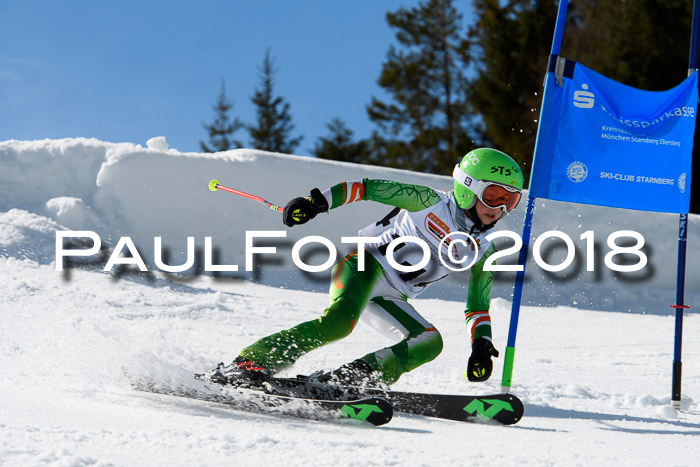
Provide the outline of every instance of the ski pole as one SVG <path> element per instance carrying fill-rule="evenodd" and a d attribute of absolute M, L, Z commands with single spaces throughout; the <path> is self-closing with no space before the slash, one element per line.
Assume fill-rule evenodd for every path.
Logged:
<path fill-rule="evenodd" d="M 237 190 L 223 186 L 219 184 L 218 180 L 212 179 L 209 183 L 209 190 L 214 191 L 221 190 L 259 202 L 265 205 L 272 210 L 281 212 L 285 209 L 283 207 L 277 206 L 266 200 L 260 197 Z"/>

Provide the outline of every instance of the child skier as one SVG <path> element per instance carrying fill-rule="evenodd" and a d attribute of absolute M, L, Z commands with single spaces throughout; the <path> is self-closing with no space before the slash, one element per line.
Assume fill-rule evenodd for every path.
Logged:
<path fill-rule="evenodd" d="M 357 250 L 339 261 L 332 271 L 330 291 L 331 304 L 320 317 L 263 338 L 243 349 L 230 365 L 221 365 L 205 375 L 213 381 L 251 387 L 260 386 L 271 375 L 316 348 L 348 336 L 361 316 L 374 327 L 400 337 L 399 343 L 368 354 L 328 373 L 317 375 L 318 380 L 341 384 L 382 386 L 396 382 L 402 374 L 434 359 L 440 354 L 443 344 L 439 331 L 421 316 L 407 301 L 423 292 L 431 283 L 443 278 L 462 264 L 472 263 L 465 316 L 471 334 L 472 350 L 465 373 L 469 381 L 486 381 L 492 372 L 492 357 L 499 354 L 492 344 L 489 308 L 493 272 L 483 270 L 484 262 L 496 249 L 484 236 L 499 220 L 518 205 L 524 178 L 518 164 L 507 155 L 494 149 L 481 148 L 470 151 L 454 169 L 454 191 L 444 192 L 423 186 L 371 179 L 337 184 L 322 192 L 316 188 L 308 196 L 292 199 L 283 210 L 283 222 L 290 227 L 308 222 L 317 215 L 359 200 L 371 200 L 396 207 L 384 219 L 361 230 L 358 236 L 378 239 L 366 245 L 364 270 L 359 270 Z M 394 239 L 407 236 L 416 237 L 429 245 L 429 262 L 418 270 L 403 272 L 391 266 L 388 253 L 393 255 L 395 263 L 407 267 L 417 265 L 426 253 L 414 242 L 394 242 L 393 251 L 386 251 Z M 461 233 L 469 234 L 475 241 L 457 242 Z"/>

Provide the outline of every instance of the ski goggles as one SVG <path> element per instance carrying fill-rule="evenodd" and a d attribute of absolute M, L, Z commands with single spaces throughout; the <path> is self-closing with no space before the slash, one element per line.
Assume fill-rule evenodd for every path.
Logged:
<path fill-rule="evenodd" d="M 479 200 L 486 206 L 493 209 L 500 208 L 508 212 L 513 211 L 517 206 L 521 198 L 521 189 L 491 181 L 485 181 L 474 179 L 465 172 L 457 164 L 452 174 L 454 179 L 465 186 L 476 195 Z"/>

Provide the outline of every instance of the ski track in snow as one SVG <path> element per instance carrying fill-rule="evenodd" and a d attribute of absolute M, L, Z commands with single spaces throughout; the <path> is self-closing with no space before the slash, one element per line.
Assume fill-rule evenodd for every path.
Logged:
<path fill-rule="evenodd" d="M 643 233 L 649 244 L 650 274 L 629 278 L 599 268 L 593 274 L 580 269 L 585 249 L 577 249 L 579 269 L 556 278 L 529 264 L 524 306 L 520 314 L 512 390 L 525 403 L 525 417 L 513 427 L 476 425 L 398 414 L 387 426 L 376 428 L 240 412 L 221 405 L 135 391 L 131 382 L 147 377 L 166 385 L 193 385 L 192 374 L 231 360 L 242 347 L 267 334 L 318 316 L 327 305 L 327 273 L 315 282 L 284 264 L 268 264 L 259 284 L 243 280 L 167 276 L 160 273 L 128 273 L 119 278 L 103 271 L 99 260 L 57 273 L 55 265 L 56 230 L 91 230 L 99 233 L 106 247 L 114 246 L 118 237 L 130 234 L 150 265 L 153 258 L 153 237 L 161 234 L 172 255 L 170 265 L 185 262 L 185 236 L 212 237 L 221 248 L 220 264 L 241 264 L 244 230 L 281 230 L 278 217 L 256 203 L 206 189 L 210 177 L 281 203 L 314 187 L 363 177 L 395 179 L 450 189 L 450 178 L 245 150 L 212 155 L 186 154 L 168 148 L 163 137 L 150 140 L 147 148 L 129 143 L 116 144 L 80 139 L 0 142 L 0 465 L 112 466 L 305 465 L 586 465 L 696 465 L 700 437 L 700 318 L 692 311 L 698 307 L 700 216 L 690 216 L 686 302 L 694 307 L 685 315 L 683 347 L 683 407 L 680 413 L 669 407 L 674 321 L 669 305 L 674 297 L 676 216 L 538 201 L 533 236 L 550 229 L 567 231 L 576 243 L 583 231 L 595 230 L 599 257 L 607 234 L 625 227 Z M 437 359 L 402 377 L 394 389 L 426 392 L 487 394 L 498 392 L 510 316 L 512 281 L 508 277 L 495 284 L 491 310 L 495 345 L 501 352 L 488 383 L 469 383 L 462 376 L 470 350 L 463 315 L 464 275 L 436 284 L 425 297 L 411 302 L 443 335 L 445 349 Z M 360 321 L 351 337 L 302 357 L 284 376 L 330 369 L 391 343 Z M 384 206 L 355 203 L 336 215 L 321 216 L 310 226 L 290 228 L 283 252 L 299 237 L 316 234 L 336 240 L 387 214 Z M 504 228 L 520 232 L 523 206 L 502 221 Z"/>
<path fill-rule="evenodd" d="M 244 282 L 217 281 L 205 277 L 182 285 L 159 279 L 152 285 L 137 277 L 117 279 L 100 271 L 73 269 L 69 281 L 48 266 L 11 258 L 2 260 L 3 325 L 0 346 L 3 372 L 0 408 L 0 457 L 5 465 L 209 465 L 234 461 L 236 465 L 302 465 L 310 463 L 348 465 L 500 465 L 517 463 L 523 465 L 694 465 L 700 431 L 700 410 L 693 398 L 700 386 L 700 340 L 693 335 L 700 323 L 694 315 L 686 317 L 684 409 L 680 416 L 668 406 L 670 375 L 669 334 L 673 325 L 671 317 L 557 308 L 523 308 L 512 390 L 526 405 L 525 417 L 514 427 L 498 427 L 467 424 L 399 414 L 384 428 L 372 428 L 299 420 L 291 417 L 251 414 L 208 403 L 133 391 L 129 381 L 146 375 L 168 384 L 188 384 L 191 374 L 232 358 L 237 350 L 257 337 L 314 316 L 326 306 L 325 294 L 278 289 Z M 434 299 L 413 302 L 443 332 L 446 348 L 438 359 L 401 378 L 394 388 L 419 391 L 482 393 L 498 392 L 501 359 L 496 359 L 493 379 L 484 384 L 470 384 L 461 377 L 467 354 L 461 303 Z M 378 333 L 361 323 L 349 338 L 306 356 L 284 374 L 329 368 L 384 344 Z M 504 347 L 510 303 L 496 299 L 492 313 L 497 345 Z"/>

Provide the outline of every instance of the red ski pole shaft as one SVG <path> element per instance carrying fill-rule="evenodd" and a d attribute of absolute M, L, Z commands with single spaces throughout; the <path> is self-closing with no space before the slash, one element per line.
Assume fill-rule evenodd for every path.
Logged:
<path fill-rule="evenodd" d="M 256 201 L 261 203 L 265 205 L 272 210 L 281 212 L 285 209 L 283 207 L 277 206 L 266 200 L 258 196 L 254 195 L 238 190 L 223 186 L 219 184 L 218 180 L 211 180 L 209 183 L 209 190 L 214 191 L 221 190 Z"/>

